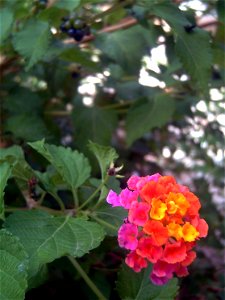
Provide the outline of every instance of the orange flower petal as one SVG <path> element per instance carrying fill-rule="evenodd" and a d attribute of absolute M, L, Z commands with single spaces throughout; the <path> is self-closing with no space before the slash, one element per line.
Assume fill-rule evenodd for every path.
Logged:
<path fill-rule="evenodd" d="M 167 241 L 169 236 L 168 234 L 168 230 L 166 227 L 165 228 L 161 222 L 153 220 L 149 220 L 144 226 L 143 231 L 151 236 L 152 236 L 153 241 L 157 247 L 165 244 Z"/>
<path fill-rule="evenodd" d="M 175 242 L 177 243 L 170 244 L 166 244 L 164 251 L 163 260 L 171 264 L 174 264 L 183 261 L 186 257 L 187 256 L 186 252 L 186 248 L 185 244 L 180 242 Z"/>

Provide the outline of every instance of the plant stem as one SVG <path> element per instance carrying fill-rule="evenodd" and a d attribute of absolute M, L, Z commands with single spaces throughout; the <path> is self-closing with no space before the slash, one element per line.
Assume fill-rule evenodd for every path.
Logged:
<path fill-rule="evenodd" d="M 77 271 L 79 273 L 86 283 L 95 294 L 98 298 L 98 299 L 103 300 L 107 300 L 98 288 L 94 283 L 89 277 L 87 274 L 78 263 L 74 257 L 70 256 L 68 256 L 68 258 Z"/>
<path fill-rule="evenodd" d="M 53 194 L 52 195 L 56 201 L 59 206 L 62 212 L 63 211 L 64 213 L 65 209 L 65 206 L 63 202 L 59 196 L 55 193 Z"/>
<path fill-rule="evenodd" d="M 44 199 L 46 194 L 47 194 L 44 190 L 40 198 L 37 202 L 38 205 L 42 205 Z"/>
<path fill-rule="evenodd" d="M 78 206 L 78 211 L 88 204 L 98 193 L 102 188 L 104 186 L 108 179 L 108 174 L 98 187 L 89 197 L 84 203 L 83 202 L 79 208 Z"/>
<path fill-rule="evenodd" d="M 109 228 L 112 230 L 116 231 L 119 229 L 117 228 L 113 225 L 95 216 L 95 215 L 90 214 L 88 215 L 100 224 Z"/>
<path fill-rule="evenodd" d="M 72 189 L 73 198 L 74 202 L 74 208 L 78 208 L 79 206 L 79 201 L 77 193 L 77 189 Z"/>

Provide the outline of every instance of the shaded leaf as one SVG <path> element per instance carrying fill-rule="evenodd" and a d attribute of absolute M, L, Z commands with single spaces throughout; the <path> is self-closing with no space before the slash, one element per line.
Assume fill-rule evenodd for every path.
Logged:
<path fill-rule="evenodd" d="M 174 4 L 169 1 L 165 1 L 164 3 L 155 4 L 150 1 L 147 1 L 146 5 L 148 5 L 151 10 L 151 13 L 163 19 L 169 23 L 173 28 L 179 28 L 185 26 L 191 25 L 191 24 L 187 19 L 182 11 Z"/>
<path fill-rule="evenodd" d="M 121 299 L 132 300 L 174 300 L 178 290 L 177 279 L 173 279 L 169 281 L 166 285 L 161 286 L 157 286 L 152 284 L 149 277 L 151 270 L 150 266 L 139 273 L 136 273 L 130 268 L 124 264 L 119 272 L 118 276 L 117 289 L 121 298 Z"/>
<path fill-rule="evenodd" d="M 74 62 L 82 65 L 88 68 L 95 69 L 99 69 L 96 63 L 90 60 L 90 53 L 86 53 L 82 51 L 78 48 L 73 48 L 75 47 L 63 50 L 61 54 L 60 53 L 60 58 L 62 58 L 62 59 L 70 62 Z"/>
<path fill-rule="evenodd" d="M 79 108 L 75 109 L 72 116 L 74 124 L 76 129 L 75 136 L 75 140 L 78 146 L 83 149 L 85 148 L 88 140 L 104 145 L 108 145 L 110 143 L 113 131 L 114 131 L 117 124 L 117 116 L 115 112 L 110 110 L 106 110 L 96 107 L 91 108 Z"/>
<path fill-rule="evenodd" d="M 35 20 L 30 20 L 25 26 L 22 30 L 14 34 L 13 39 L 13 44 L 15 49 L 23 56 L 28 59 L 28 64 L 27 69 L 31 68 L 35 64 L 41 59 L 47 50 L 49 46 L 50 36 L 50 31 L 48 23 L 43 22 Z"/>
<path fill-rule="evenodd" d="M 96 40 L 96 44 L 104 54 L 106 56 L 115 62 L 116 62 L 125 70 L 131 74 L 135 74 L 139 73 L 139 70 L 141 66 L 141 60 L 144 55 L 148 53 L 148 51 L 150 44 L 150 40 L 149 38 L 150 32 L 139 25 L 133 27 L 126 30 L 116 31 L 112 33 L 108 33 L 99 35 Z"/>
<path fill-rule="evenodd" d="M 50 133 L 47 128 L 42 118 L 37 115 L 33 114 L 27 114 L 29 113 L 25 114 L 21 114 L 9 117 L 6 122 L 5 127 L 5 131 L 8 131 L 12 133 L 15 137 L 23 139 L 26 141 L 33 141 L 44 138 L 44 137 L 50 139 Z"/>
<path fill-rule="evenodd" d="M 7 162 L 4 162 L 0 164 L 0 219 L 3 219 L 4 217 L 4 190 L 6 186 L 8 180 L 11 174 L 11 169 L 12 169 L 11 165 Z"/>
<path fill-rule="evenodd" d="M 109 226 L 102 224 L 107 234 L 111 236 L 117 236 L 119 227 L 121 226 L 124 220 L 127 216 L 127 211 L 121 207 L 111 207 L 110 205 L 106 204 L 105 205 L 95 211 L 97 217 L 106 222 L 116 228 L 114 229 Z"/>
<path fill-rule="evenodd" d="M 65 0 L 58 0 L 54 5 L 54 6 L 59 8 L 68 10 L 72 10 L 79 6 L 80 2 L 80 0 L 69 0 L 71 1 Z"/>
<path fill-rule="evenodd" d="M 55 217 L 45 212 L 39 211 L 31 211 L 27 212 L 17 212 L 9 216 L 6 220 L 5 227 L 16 236 L 18 236 L 25 249 L 29 256 L 29 278 L 35 275 L 42 265 L 53 261 L 57 258 L 67 255 L 70 255 L 80 257 L 97 247 L 104 238 L 104 232 L 101 226 L 93 222 L 86 221 L 82 219 L 74 218 L 69 216 Z"/>
<path fill-rule="evenodd" d="M 75 189 L 81 185 L 89 178 L 90 174 L 90 166 L 87 158 L 83 154 L 78 152 L 79 151 L 74 151 L 70 148 L 66 148 L 61 146 L 50 145 L 41 140 L 41 141 L 34 142 L 28 144 L 49 161 L 56 169 L 66 183 L 67 183 L 71 190 Z"/>
<path fill-rule="evenodd" d="M 117 153 L 116 152 L 113 148 L 105 146 L 102 146 L 93 142 L 89 141 L 89 148 L 95 156 L 98 161 L 101 171 L 102 178 L 104 178 L 106 174 L 107 170 L 112 162 L 114 162 L 118 157 Z"/>
<path fill-rule="evenodd" d="M 191 33 L 186 33 L 185 31 L 179 32 L 176 41 L 175 48 L 178 55 L 185 69 L 189 72 L 193 79 L 196 83 L 203 91 L 208 89 L 208 84 L 210 75 L 210 71 L 212 63 L 212 56 L 210 42 L 209 34 L 207 32 L 197 28 Z"/>
<path fill-rule="evenodd" d="M 160 127 L 166 124 L 171 118 L 175 109 L 175 105 L 174 101 L 171 97 L 167 95 L 162 94 L 155 96 L 154 101 L 151 102 L 144 99 L 138 101 L 129 109 L 126 120 L 127 138 L 127 142 L 130 146 L 136 139 L 141 137 L 145 133 L 149 131 L 155 127 Z"/>
<path fill-rule="evenodd" d="M 7 7 L 5 8 L 1 8 L 0 13 L 1 26 L 0 33 L 0 43 L 1 45 L 3 41 L 7 36 L 11 27 L 13 20 L 13 15 L 12 11 L 8 8 Z"/>
<path fill-rule="evenodd" d="M 23 247 L 18 238 L 14 236 L 10 233 L 5 230 L 0 230 L 0 283 L 1 287 L 0 292 L 0 299 L 5 300 L 10 300 L 14 299 L 19 300 L 23 300 L 25 296 L 25 291 L 27 287 L 27 272 L 28 262 L 27 255 Z"/>

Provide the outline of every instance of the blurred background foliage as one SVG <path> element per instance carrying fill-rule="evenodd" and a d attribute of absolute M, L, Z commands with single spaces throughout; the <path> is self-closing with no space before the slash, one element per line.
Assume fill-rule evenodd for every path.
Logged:
<path fill-rule="evenodd" d="M 210 230 L 208 238 L 197 248 L 199 254 L 198 258 L 191 268 L 190 276 L 182 281 L 179 299 L 224 299 L 223 250 L 225 244 L 224 233 L 224 145 L 225 123 L 224 103 L 225 49 L 225 2 L 221 0 L 190 1 L 174 0 L 111 0 L 106 1 L 96 0 L 22 0 L 2 0 L 0 4 L 1 40 L 1 118 L 0 131 L 2 148 L 17 144 L 23 147 L 28 161 L 38 169 L 41 159 L 30 152 L 27 143 L 45 138 L 47 142 L 71 147 L 79 150 L 89 157 L 97 177 L 98 170 L 87 147 L 89 140 L 106 146 L 111 145 L 119 153 L 118 166 L 124 164 L 123 173 L 126 177 L 120 181 L 123 187 L 127 178 L 134 173 L 145 175 L 158 172 L 164 175 L 173 174 L 181 184 L 186 184 L 200 197 L 202 204 L 202 214 L 209 224 Z M 57 270 L 57 264 L 64 265 L 63 261 L 54 263 L 51 267 L 52 281 L 46 284 L 49 297 L 60 294 L 60 282 L 70 290 L 72 278 L 66 266 L 68 278 L 63 280 L 61 271 Z M 6 191 L 6 204 L 18 201 L 18 190 L 11 180 Z M 107 267 L 118 258 L 110 252 L 111 239 L 101 246 L 107 253 L 103 260 Z M 82 21 L 82 32 L 70 33 L 67 29 L 77 25 L 77 20 Z M 30 295 L 26 299 L 36 299 L 43 291 L 43 286 Z M 100 283 L 105 280 L 95 272 L 94 275 Z M 58 287 L 52 286 L 56 281 Z"/>

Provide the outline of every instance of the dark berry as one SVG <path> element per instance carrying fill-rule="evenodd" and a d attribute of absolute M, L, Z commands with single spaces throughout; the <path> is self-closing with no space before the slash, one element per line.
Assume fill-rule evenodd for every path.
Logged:
<path fill-rule="evenodd" d="M 71 73 L 72 78 L 76 79 L 80 77 L 80 73 L 79 73 L 75 71 Z"/>
<path fill-rule="evenodd" d="M 72 28 L 70 28 L 67 33 L 68 33 L 68 35 L 75 38 L 76 32 L 77 32 L 76 29 Z"/>
<path fill-rule="evenodd" d="M 77 29 L 75 32 L 74 36 L 73 36 L 75 40 L 79 42 L 80 41 L 82 40 L 85 35 L 84 31 L 80 29 Z"/>
<path fill-rule="evenodd" d="M 194 28 L 197 26 L 193 24 L 194 25 L 188 25 L 184 26 L 185 31 L 188 33 L 193 33 L 194 32 Z"/>

